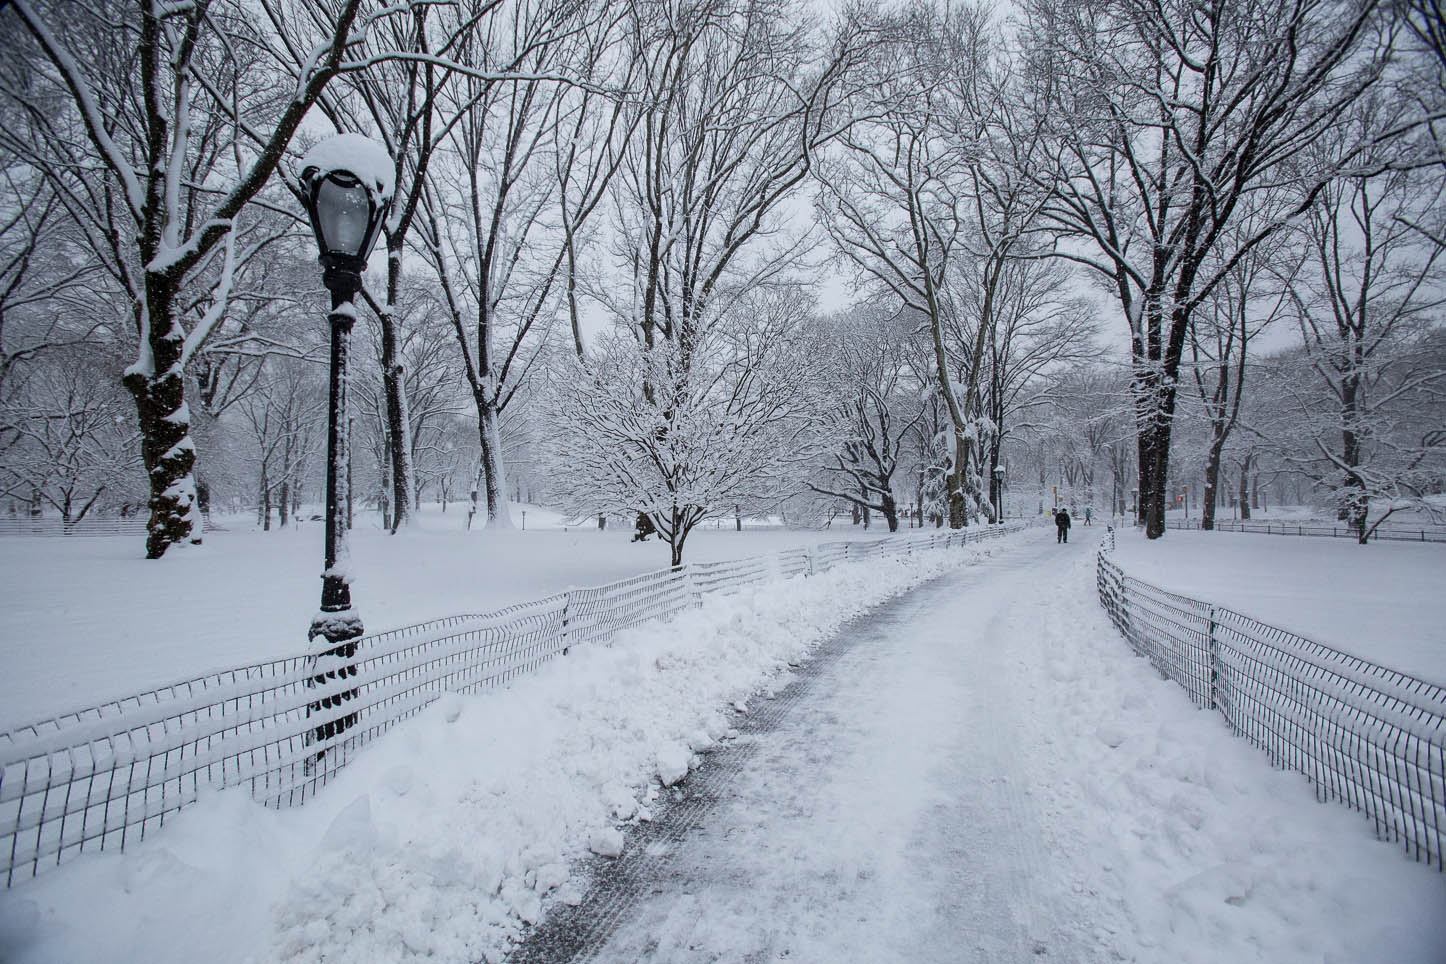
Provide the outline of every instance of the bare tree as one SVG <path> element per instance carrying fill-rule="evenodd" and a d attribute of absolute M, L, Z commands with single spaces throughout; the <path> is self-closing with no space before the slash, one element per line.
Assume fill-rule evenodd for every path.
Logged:
<path fill-rule="evenodd" d="M 987 478 L 996 520 L 1003 510 L 1001 465 L 1004 448 L 1013 433 L 1028 426 L 1036 413 L 1049 403 L 1050 395 L 1040 376 L 1083 359 L 1090 353 L 1095 326 L 1093 308 L 1072 291 L 1072 274 L 1058 263 L 1034 257 L 1022 246 L 998 258 L 988 289 L 966 289 L 962 299 L 970 316 L 987 321 L 980 367 L 981 418 L 987 422 L 980 468 Z"/>
<path fill-rule="evenodd" d="M 262 388 L 245 396 L 235 407 L 249 433 L 248 461 L 253 465 L 258 521 L 264 531 L 271 530 L 271 509 L 277 507 L 279 526 L 285 527 L 301 499 L 307 467 L 318 453 L 324 441 L 323 425 L 326 400 L 325 370 L 321 365 L 305 360 L 275 357 L 265 363 L 260 377 Z"/>
<path fill-rule="evenodd" d="M 1142 505 L 1149 538 L 1164 534 L 1165 487 L 1181 363 L 1195 313 L 1244 255 L 1282 229 L 1311 203 L 1344 166 L 1363 160 L 1368 142 L 1342 142 L 1335 153 L 1303 153 L 1377 82 L 1387 61 L 1377 0 L 1222 0 L 1212 3 L 1089 0 L 1083 3 L 1034 0 L 1028 5 L 1031 100 L 1050 122 L 1049 154 L 1058 159 L 1045 216 L 1059 234 L 1058 254 L 1093 269 L 1120 305 L 1131 336 Z M 1248 195 L 1257 190 L 1289 194 L 1292 203 L 1248 233 L 1230 233 Z"/>
<path fill-rule="evenodd" d="M 457 116 L 447 133 L 448 158 L 433 168 L 422 201 L 425 221 L 420 237 L 436 275 L 463 361 L 462 370 L 476 408 L 479 448 L 479 483 L 485 484 L 488 526 L 509 527 L 501 420 L 536 360 L 561 302 L 560 276 L 574 234 L 595 205 L 596 183 L 593 203 L 568 208 L 567 179 L 596 157 L 559 137 L 560 128 L 592 130 L 578 111 L 608 110 L 607 100 L 576 97 L 576 87 L 593 81 L 559 81 L 561 74 L 586 76 L 600 68 L 585 58 L 606 54 L 616 28 L 605 7 L 582 6 L 558 0 L 511 5 L 492 28 L 460 39 L 457 54 L 464 59 L 505 60 L 526 77 L 502 83 L 471 76 L 460 77 L 443 100 L 442 109 Z M 577 219 L 562 231 L 550 220 L 559 199 Z"/>
<path fill-rule="evenodd" d="M 1446 446 L 1446 427 L 1438 416 L 1446 393 L 1446 369 L 1432 321 L 1443 304 L 1446 261 L 1442 246 L 1414 228 L 1419 212 L 1438 208 L 1446 194 L 1446 183 L 1430 168 L 1347 178 L 1330 186 L 1310 210 L 1301 230 L 1307 244 L 1304 268 L 1287 281 L 1310 370 L 1331 403 L 1323 408 L 1304 385 L 1295 389 L 1299 414 L 1292 435 L 1308 439 L 1314 451 L 1298 458 L 1298 465 L 1329 490 L 1340 514 L 1364 542 L 1386 514 L 1413 502 L 1419 505 Z M 1370 523 L 1371 503 L 1381 503 L 1386 513 Z"/>
<path fill-rule="evenodd" d="M 826 481 L 808 483 L 814 491 L 883 515 L 890 532 L 898 530 L 899 514 L 894 479 L 911 432 L 925 414 L 921 389 L 909 365 L 903 344 L 911 335 L 910 326 L 880 298 L 831 319 L 827 334 L 837 343 L 831 365 L 832 396 L 837 399 L 825 423 L 833 445 L 826 463 Z"/>
<path fill-rule="evenodd" d="M 867 277 L 891 292 L 927 323 L 934 349 L 932 380 L 945 405 L 953 435 L 946 484 L 950 526 L 966 526 L 976 441 L 978 366 L 966 363 L 965 387 L 957 381 L 945 336 L 951 313 L 949 286 L 958 269 L 964 238 L 975 216 L 970 204 L 977 199 L 973 168 L 977 151 L 979 76 L 984 67 L 982 15 L 972 9 L 916 7 L 899 17 L 885 20 L 880 29 L 886 39 L 865 70 L 852 109 L 860 119 L 841 137 L 834 157 L 820 167 L 820 217 L 840 251 Z"/>
<path fill-rule="evenodd" d="M 87 259 L 72 232 L 59 198 L 42 176 L 11 160 L 0 174 L 6 189 L 0 202 L 0 405 L 6 405 L 7 384 L 28 364 L 45 355 L 87 344 L 104 326 L 95 316 L 96 299 L 90 295 L 91 286 L 99 282 L 100 267 Z"/>
<path fill-rule="evenodd" d="M 566 30 L 568 5 L 552 3 L 510 5 L 513 9 L 537 13 L 542 32 L 513 47 L 496 43 L 514 14 L 499 0 L 482 0 L 449 7 L 414 5 L 408 18 L 393 18 L 368 35 L 369 47 L 379 60 L 366 71 L 349 73 L 320 102 L 339 129 L 375 129 L 395 163 L 396 195 L 382 229 L 387 258 L 387 282 L 382 300 L 367 297 L 379 326 L 380 365 L 385 406 L 385 444 L 390 462 L 392 533 L 407 523 L 416 489 L 413 463 L 416 439 L 396 321 L 409 235 L 427 188 L 433 158 L 454 135 L 457 125 L 494 91 L 509 89 L 506 77 L 522 68 L 539 66 L 532 59 L 539 45 L 546 45 L 548 30 L 558 35 Z M 447 58 L 455 56 L 474 64 L 498 65 L 484 75 L 469 74 L 463 82 L 468 93 L 456 96 L 446 89 L 459 81 Z M 406 51 L 407 57 L 390 56 L 395 51 Z"/>
<path fill-rule="evenodd" d="M 1273 281 L 1272 270 L 1285 256 L 1282 245 L 1275 241 L 1254 248 L 1240 258 L 1206 299 L 1190 333 L 1191 356 L 1189 366 L 1209 432 L 1205 456 L 1201 522 L 1203 530 L 1214 529 L 1224 450 L 1238 422 L 1250 368 L 1248 364 L 1250 342 L 1282 315 L 1287 303 L 1285 287 Z M 1251 230 L 1247 221 L 1242 230 Z"/>
<path fill-rule="evenodd" d="M 226 0 L 174 4 L 105 0 L 82 8 L 40 0 L 12 0 L 1 13 L 16 29 L 7 30 L 7 53 L 24 61 L 30 81 L 24 88 L 8 83 L 3 95 L 27 117 L 26 129 L 9 131 L 10 146 L 45 174 L 93 249 L 126 293 L 138 350 L 123 379 L 135 402 L 151 494 L 147 557 L 158 557 L 174 544 L 201 539 L 194 478 L 195 451 L 184 394 L 186 365 L 225 317 L 236 270 L 260 241 L 246 235 L 247 212 L 280 162 L 295 131 L 327 83 L 345 66 L 353 41 L 398 7 L 363 16 L 361 0 L 341 0 L 324 20 L 304 19 L 302 71 L 283 80 L 266 61 L 271 40 L 264 25 L 289 19 L 279 0 L 245 6 Z M 208 296 L 186 295 L 198 285 Z M 207 307 L 188 314 L 186 303 Z"/>
<path fill-rule="evenodd" d="M 26 367 L 13 386 L 14 395 L 5 409 L 4 430 L 8 440 L 0 452 L 0 494 L 42 501 L 57 510 L 65 523 L 78 522 L 97 506 L 124 504 L 134 497 L 135 483 L 140 477 L 134 457 L 136 436 L 133 422 L 125 413 L 125 397 L 117 386 L 103 376 L 100 352 L 70 352 L 63 355 L 46 355 L 40 362 Z"/>
<path fill-rule="evenodd" d="M 783 206 L 807 178 L 815 153 L 848 123 L 837 107 L 861 49 L 857 30 L 846 22 L 831 38 L 818 38 L 808 25 L 788 21 L 789 8 L 782 0 L 669 2 L 642 6 L 633 26 L 633 57 L 637 62 L 637 114 L 619 174 L 612 182 L 612 265 L 627 283 L 597 282 L 588 291 L 617 322 L 650 348 L 665 341 L 677 344 L 686 362 L 692 338 L 710 325 L 710 315 L 726 314 L 730 300 L 786 278 L 810 243 L 807 231 L 793 228 Z"/>
<path fill-rule="evenodd" d="M 648 347 L 626 333 L 604 338 L 582 361 L 569 352 L 553 374 L 546 392 L 543 443 L 553 469 L 551 488 L 577 514 L 643 514 L 669 545 L 672 565 L 680 565 L 688 534 L 711 512 L 767 503 L 813 459 L 819 408 L 809 368 L 800 364 L 816 346 L 804 343 L 797 317 L 807 308 L 799 291 L 755 295 L 735 304 L 731 314 L 705 328 L 694 328 L 686 357 L 681 344 L 667 340 Z"/>

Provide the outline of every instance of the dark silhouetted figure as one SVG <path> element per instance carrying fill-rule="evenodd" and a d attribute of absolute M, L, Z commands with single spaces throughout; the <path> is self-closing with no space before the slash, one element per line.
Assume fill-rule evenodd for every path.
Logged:
<path fill-rule="evenodd" d="M 1057 542 L 1062 543 L 1068 543 L 1068 534 L 1071 523 L 1071 519 L 1067 510 L 1061 507 L 1055 514 L 1055 521 L 1057 528 Z"/>
<path fill-rule="evenodd" d="M 657 534 L 657 531 L 650 517 L 645 513 L 640 512 L 637 516 L 634 533 L 631 542 L 645 541 L 649 535 Z"/>

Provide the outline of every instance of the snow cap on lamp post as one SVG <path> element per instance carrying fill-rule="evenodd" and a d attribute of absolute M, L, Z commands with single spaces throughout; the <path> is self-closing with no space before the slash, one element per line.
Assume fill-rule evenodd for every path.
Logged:
<path fill-rule="evenodd" d="M 383 147 L 362 134 L 346 133 L 327 138 L 309 150 L 301 161 L 300 190 L 321 252 L 320 258 L 329 276 L 334 272 L 359 275 L 376 241 L 394 191 L 394 162 Z"/>

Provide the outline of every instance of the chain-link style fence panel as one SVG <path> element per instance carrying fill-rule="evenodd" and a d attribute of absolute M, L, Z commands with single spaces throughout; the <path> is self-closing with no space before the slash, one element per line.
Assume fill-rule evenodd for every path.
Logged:
<path fill-rule="evenodd" d="M 620 631 L 700 605 L 703 594 L 732 592 L 780 578 L 819 573 L 849 559 L 901 555 L 992 539 L 1025 527 L 1019 522 L 925 535 L 901 536 L 869 543 L 829 543 L 753 558 L 693 564 L 567 592 L 482 615 L 453 616 L 362 638 L 355 658 L 302 656 L 227 670 L 0 733 L 0 855 L 6 887 L 87 850 L 120 848 L 160 828 L 167 818 L 207 789 L 246 785 L 255 799 L 271 807 L 298 806 L 316 792 L 366 743 L 449 692 L 473 692 L 503 684 L 584 643 L 605 643 Z"/>
<path fill-rule="evenodd" d="M 146 517 L 135 517 L 124 519 L 99 517 L 83 519 L 77 522 L 68 522 L 54 518 L 41 517 L 37 518 L 0 518 L 0 536 L 46 537 L 141 536 L 148 534 Z"/>
<path fill-rule="evenodd" d="M 1125 574 L 1108 556 L 1114 540 L 1111 531 L 1096 563 L 1100 603 L 1137 654 L 1147 657 L 1162 675 L 1181 684 L 1199 706 L 1220 711 L 1232 730 L 1266 752 L 1274 765 L 1302 773 L 1314 784 L 1319 800 L 1337 800 L 1367 815 L 1381 838 L 1401 843 L 1410 856 L 1446 871 L 1442 837 L 1446 827 L 1446 688 L 1355 657 L 1227 609 L 1164 590 Z"/>
<path fill-rule="evenodd" d="M 1277 521 L 1221 520 L 1214 521 L 1214 531 L 1317 537 L 1357 539 L 1357 531 L 1350 526 L 1325 523 L 1289 523 Z M 1375 529 L 1368 538 L 1373 541 L 1446 542 L 1446 526 L 1432 525 L 1382 524 Z M 1200 519 L 1176 519 L 1167 521 L 1167 528 L 1189 530 L 1202 530 Z"/>

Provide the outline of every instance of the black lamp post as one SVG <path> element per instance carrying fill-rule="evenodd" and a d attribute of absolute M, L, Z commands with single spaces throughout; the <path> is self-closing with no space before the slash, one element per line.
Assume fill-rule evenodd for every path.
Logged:
<path fill-rule="evenodd" d="M 1004 517 L 1003 492 L 1005 472 L 1005 467 L 1002 463 L 994 467 L 994 481 L 996 516 L 996 522 L 1002 522 Z"/>
<path fill-rule="evenodd" d="M 357 134 L 337 135 L 318 145 L 303 159 L 299 190 L 319 246 L 324 284 L 333 297 L 329 319 L 331 330 L 325 523 L 325 554 L 320 612 L 313 618 L 308 635 L 317 675 L 308 679 L 308 686 L 319 686 L 357 675 L 353 661 L 364 627 L 351 602 L 346 510 L 349 499 L 347 416 L 347 373 L 350 338 L 355 319 L 354 297 L 362 288 L 362 275 L 390 202 L 390 161 L 381 147 Z M 357 722 L 357 712 L 330 718 L 312 731 L 312 741 L 322 742 L 343 732 Z M 335 709 L 358 695 L 354 689 L 329 695 L 308 705 L 308 715 Z M 348 167 L 387 173 L 360 176 Z"/>

